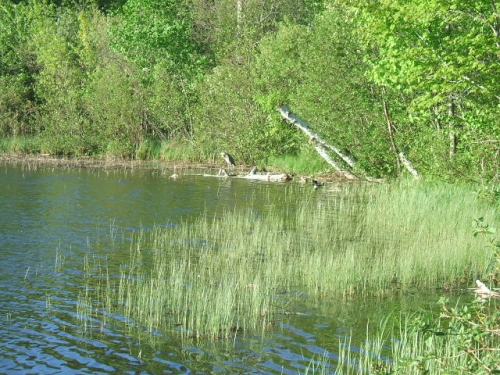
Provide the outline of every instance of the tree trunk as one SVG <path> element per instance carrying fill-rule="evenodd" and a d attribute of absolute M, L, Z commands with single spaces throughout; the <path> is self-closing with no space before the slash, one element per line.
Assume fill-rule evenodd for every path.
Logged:
<path fill-rule="evenodd" d="M 321 139 L 319 135 L 311 130 L 310 126 L 307 122 L 291 112 L 287 106 L 282 104 L 278 108 L 279 111 L 283 118 L 296 126 L 310 137 L 310 143 L 313 144 L 316 150 L 325 161 L 329 164 L 337 171 L 343 174 L 346 178 L 353 179 L 357 178 L 353 173 L 348 170 L 341 169 L 331 158 L 328 154 L 325 148 L 327 148 L 331 150 L 341 158 L 349 167 L 354 168 L 355 165 L 353 160 L 346 155 L 343 154 L 340 150 Z"/>
<path fill-rule="evenodd" d="M 453 121 L 455 114 L 455 105 L 452 98 L 450 101 L 448 105 L 448 115 L 450 119 L 449 130 L 449 156 L 452 157 L 455 155 L 457 146 L 457 138 L 453 123 Z"/>
<path fill-rule="evenodd" d="M 318 134 L 312 131 L 309 124 L 298 116 L 291 112 L 291 110 L 286 105 L 282 104 L 277 108 L 283 118 L 296 126 L 310 137 L 310 143 L 313 144 L 316 150 L 325 161 L 329 164 L 337 171 L 343 174 L 347 179 L 356 179 L 357 177 L 351 171 L 340 168 L 332 159 L 328 154 L 325 148 L 332 150 L 336 154 L 352 169 L 355 165 L 353 160 L 347 156 L 341 153 L 339 149 L 327 143 L 320 138 Z M 405 167 L 415 178 L 419 178 L 418 172 L 416 170 L 401 151 L 398 155 L 397 153 L 398 158 Z M 388 126 L 392 135 L 392 124 L 388 115 L 388 110 L 387 112 Z M 398 150 L 391 136 L 391 141 L 395 151 Z"/>
<path fill-rule="evenodd" d="M 398 173 L 401 167 L 401 160 L 399 156 L 399 151 L 394 139 L 394 134 L 395 128 L 392 122 L 389 112 L 387 104 L 387 103 L 382 95 L 382 104 L 383 106 L 384 115 L 386 119 L 387 127 L 392 150 L 396 156 L 396 160 L 398 171 Z M 382 94 L 383 96 L 385 93 L 385 89 L 382 89 Z"/>

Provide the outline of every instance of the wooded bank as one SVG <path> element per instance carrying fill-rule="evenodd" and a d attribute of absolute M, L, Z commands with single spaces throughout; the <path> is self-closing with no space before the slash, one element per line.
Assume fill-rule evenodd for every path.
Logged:
<path fill-rule="evenodd" d="M 201 0 L 188 1 L 138 0 L 103 1 L 71 4 L 38 0 L 0 2 L 0 150 L 23 153 L 80 156 L 108 155 L 134 159 L 184 159 L 193 162 L 208 162 L 223 148 L 247 164 L 267 165 L 269 161 L 292 157 L 322 171 L 340 171 L 347 177 L 386 177 L 404 174 L 495 183 L 499 176 L 500 128 L 498 38 L 498 10 L 493 2 L 453 0 L 445 4 L 431 0 L 409 3 L 400 1 L 370 3 L 330 1 L 309 2 L 293 0 L 279 2 L 222 0 L 211 4 Z M 276 111 L 277 103 L 285 103 L 296 112 Z"/>

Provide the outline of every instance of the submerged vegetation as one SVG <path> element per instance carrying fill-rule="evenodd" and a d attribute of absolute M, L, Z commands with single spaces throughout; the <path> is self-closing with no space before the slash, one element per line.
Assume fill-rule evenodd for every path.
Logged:
<path fill-rule="evenodd" d="M 240 334 L 259 335 L 273 329 L 276 317 L 294 312 L 294 302 L 298 295 L 314 298 L 343 299 L 439 288 L 447 290 L 468 287 L 474 279 L 491 277 L 489 266 L 494 258 L 487 237 L 473 236 L 471 218 L 484 218 L 477 222 L 499 223 L 495 209 L 481 201 L 466 187 L 401 182 L 384 185 L 341 185 L 342 194 L 332 193 L 328 200 L 319 200 L 310 195 L 299 208 L 291 205 L 285 210 L 270 208 L 267 212 L 241 211 L 228 211 L 221 218 L 202 217 L 191 223 L 136 232 L 131 238 L 115 238 L 115 251 L 129 247 L 129 258 L 124 259 L 119 272 L 110 271 L 103 260 L 104 248 L 98 257 L 89 252 L 84 265 L 85 287 L 79 298 L 78 311 L 85 329 L 89 328 L 96 313 L 106 320 L 118 316 L 133 326 L 145 327 L 152 335 L 178 336 L 185 339 L 216 340 L 230 338 Z M 402 334 L 390 331 L 391 338 Z"/>

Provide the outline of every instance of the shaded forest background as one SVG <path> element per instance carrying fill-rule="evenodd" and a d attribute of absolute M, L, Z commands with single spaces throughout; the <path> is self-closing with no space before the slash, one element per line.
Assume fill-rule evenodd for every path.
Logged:
<path fill-rule="evenodd" d="M 421 174 L 443 178 L 496 182 L 499 176 L 500 126 L 500 35 L 499 2 L 487 0 L 346 0 L 100 0 L 96 1 L 0 0 L 0 129 L 1 149 L 19 152 L 61 155 L 110 155 L 135 158 L 183 158 L 195 161 L 211 161 L 218 152 L 225 149 L 242 162 L 261 165 L 288 157 L 313 160 L 311 145 L 301 132 L 283 120 L 276 107 L 283 102 L 312 125 L 321 137 L 356 159 L 360 170 L 372 176 L 395 176 L 403 172 L 397 155 L 402 151 Z"/>

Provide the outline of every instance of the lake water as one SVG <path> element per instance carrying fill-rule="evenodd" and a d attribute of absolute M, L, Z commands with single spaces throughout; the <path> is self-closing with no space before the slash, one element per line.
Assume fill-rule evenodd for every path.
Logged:
<path fill-rule="evenodd" d="M 407 296 L 387 299 L 331 300 L 312 300 L 304 296 L 297 299 L 291 309 L 296 313 L 278 317 L 273 331 L 262 337 L 238 337 L 234 340 L 214 342 L 183 342 L 174 336 L 153 336 L 141 328 L 132 329 L 118 316 L 109 317 L 110 323 L 95 322 L 96 329 L 84 329 L 77 313 L 77 301 L 83 287 L 83 259 L 98 243 L 100 249 L 108 249 L 107 267 L 118 269 L 128 258 L 128 249 L 121 250 L 112 245 L 116 235 L 155 227 L 182 225 L 203 215 L 220 216 L 228 209 L 247 207 L 258 212 L 274 209 L 293 210 L 289 203 L 303 199 L 337 199 L 342 192 L 342 184 L 335 188 L 314 190 L 311 185 L 253 182 L 247 180 L 204 177 L 202 173 L 216 173 L 208 170 L 181 170 L 177 180 L 168 178 L 174 172 L 155 167 L 126 169 L 27 167 L 6 164 L 0 169 L 0 373 L 9 374 L 205 374 L 209 373 L 294 374 L 304 373 L 308 366 L 329 358 L 327 370 L 333 373 L 340 342 L 351 340 L 350 350 L 356 353 L 365 339 L 367 325 L 373 327 L 392 311 L 409 311 L 432 305 L 438 297 Z"/>

